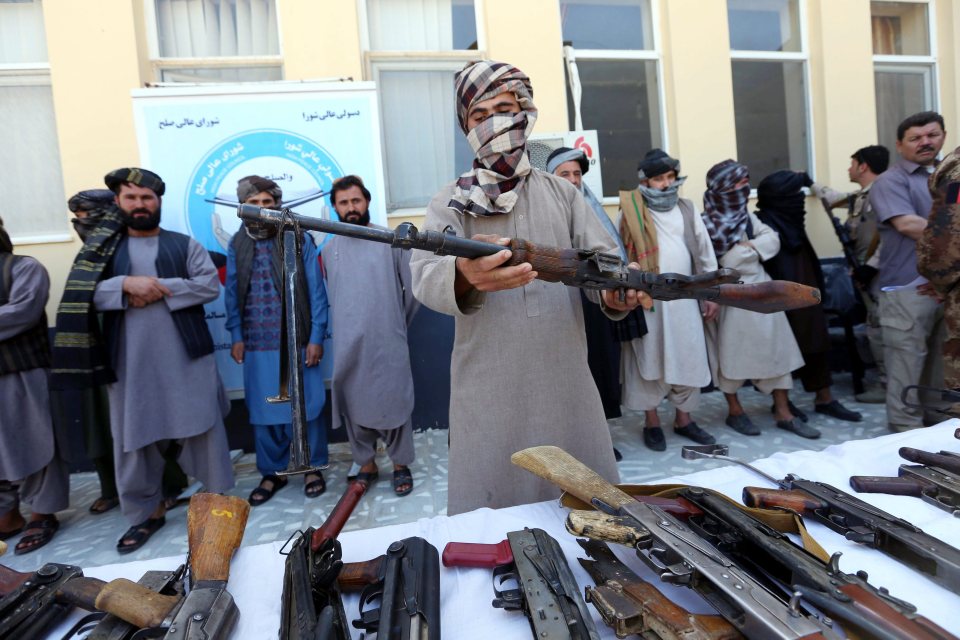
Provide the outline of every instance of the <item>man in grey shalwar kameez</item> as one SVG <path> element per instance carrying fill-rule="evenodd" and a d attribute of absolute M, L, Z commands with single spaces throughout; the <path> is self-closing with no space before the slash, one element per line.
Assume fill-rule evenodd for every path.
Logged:
<path fill-rule="evenodd" d="M 450 432 L 448 516 L 483 507 L 496 508 L 556 498 L 558 489 L 510 463 L 511 453 L 534 445 L 555 445 L 565 449 L 611 482 L 619 479 L 602 404 L 589 370 L 579 290 L 537 279 L 529 263 L 501 268 L 511 253 L 507 251 L 473 260 L 415 252 L 411 262 L 415 296 L 427 306 L 455 317 L 455 340 L 451 366 Z M 537 116 L 529 80 L 521 71 L 505 63 L 479 61 L 462 70 L 456 78 L 458 120 L 476 155 L 473 169 L 442 190 L 429 204 L 424 225 L 431 230 L 451 229 L 458 235 L 505 244 L 511 236 L 548 246 L 616 251 L 615 244 L 575 187 L 563 179 L 531 168 L 524 146 Z M 637 305 L 637 293 L 630 289 L 623 304 L 609 291 L 602 296 L 612 318 Z"/>
<path fill-rule="evenodd" d="M 419 305 L 412 293 L 408 252 L 383 244 L 341 236 L 331 236 L 322 249 L 332 321 L 334 364 L 332 387 L 332 412 L 334 428 L 346 427 L 355 465 L 359 466 L 359 477 L 372 481 L 379 474 L 375 458 L 378 438 L 384 441 L 393 466 L 393 489 L 398 496 L 408 495 L 413 490 L 413 478 L 408 466 L 415 460 L 411 417 L 414 406 L 414 390 L 407 339 L 407 329 Z M 370 193 L 359 177 L 350 175 L 336 181 L 329 196 L 341 222 L 370 226 L 369 210 Z"/>
<path fill-rule="evenodd" d="M 233 486 L 232 468 L 222 419 L 229 407 L 213 357 L 213 343 L 204 319 L 203 304 L 217 298 L 219 287 L 217 272 L 206 250 L 191 238 L 159 228 L 163 183 L 157 175 L 141 169 L 121 169 L 108 174 L 105 181 L 114 194 L 127 230 L 94 293 L 94 305 L 104 313 L 104 331 L 117 381 L 108 387 L 117 481 L 122 512 L 132 525 L 117 544 L 118 551 L 125 554 L 138 548 L 165 522 L 162 491 L 163 451 L 172 446 L 180 449 L 179 462 L 187 473 L 198 478 L 209 492 L 224 492 Z"/>
<path fill-rule="evenodd" d="M 69 474 L 66 462 L 60 457 L 66 439 L 56 437 L 50 414 L 48 384 L 50 357 L 44 308 L 49 295 L 49 277 L 43 266 L 30 256 L 13 256 L 10 239 L 0 219 L 0 408 L 0 541 L 27 530 L 14 549 L 16 554 L 30 552 L 47 544 L 60 526 L 55 513 L 69 506 Z M 28 523 L 18 509 L 21 500 L 31 506 L 32 514 Z"/>

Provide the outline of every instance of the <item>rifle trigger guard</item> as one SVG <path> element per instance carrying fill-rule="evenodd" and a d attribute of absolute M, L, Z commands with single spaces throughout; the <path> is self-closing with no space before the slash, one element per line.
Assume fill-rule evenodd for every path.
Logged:
<path fill-rule="evenodd" d="M 493 571 L 493 581 L 495 597 L 491 605 L 497 608 L 501 608 L 505 610 L 522 610 L 524 605 L 524 599 L 521 590 L 522 586 L 514 564 L 497 566 Z M 517 583 L 518 588 L 501 591 L 498 586 L 511 579 Z"/>

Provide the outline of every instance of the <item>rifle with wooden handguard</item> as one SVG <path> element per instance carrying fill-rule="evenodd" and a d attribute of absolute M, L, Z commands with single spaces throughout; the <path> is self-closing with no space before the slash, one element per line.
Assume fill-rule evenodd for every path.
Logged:
<path fill-rule="evenodd" d="M 858 636 L 880 640 L 957 640 L 954 636 L 924 617 L 916 615 L 916 606 L 892 596 L 885 588 L 876 588 L 868 583 L 866 572 L 846 573 L 839 569 L 839 552 L 826 561 L 794 543 L 788 536 L 749 514 L 724 496 L 699 487 L 686 487 L 675 491 L 678 507 L 686 508 L 686 516 L 679 516 L 693 531 L 709 542 L 774 593 L 808 615 L 819 617 L 826 616 L 841 623 L 847 631 L 857 631 Z M 568 519 L 568 528 L 576 535 L 584 535 L 587 528 L 592 536 L 612 529 L 603 522 L 610 517 L 592 512 L 572 511 Z M 635 496 L 638 501 L 645 501 L 647 496 Z"/>
<path fill-rule="evenodd" d="M 735 640 L 743 637 L 731 624 L 718 615 L 692 614 L 670 600 L 655 587 L 641 578 L 617 558 L 605 542 L 578 537 L 577 541 L 591 559 L 578 558 L 579 562 L 595 582 L 597 586 L 585 588 L 585 599 L 594 605 L 607 625 L 612 628 L 619 639 L 634 634 L 640 635 L 646 640 L 688 640 L 692 638 L 704 640 Z"/>
<path fill-rule="evenodd" d="M 750 507 L 770 509 L 787 509 L 813 519 L 850 540 L 878 550 L 921 573 L 934 582 L 955 593 L 960 593 L 960 550 L 928 534 L 909 522 L 885 512 L 829 484 L 804 479 L 795 474 L 789 474 L 782 479 L 777 479 L 741 460 L 726 455 L 728 448 L 722 444 L 709 445 L 687 445 L 682 448 L 682 457 L 686 459 L 712 458 L 735 463 L 749 469 L 780 488 L 779 490 L 754 487 L 743 488 L 742 502 Z"/>
<path fill-rule="evenodd" d="M 459 237 L 450 232 L 420 231 L 411 223 L 402 223 L 394 231 L 303 216 L 286 210 L 279 211 L 243 204 L 238 207 L 238 216 L 244 220 L 276 225 L 295 224 L 301 228 L 389 244 L 395 248 L 425 250 L 436 254 L 472 258 L 493 255 L 507 248 L 513 253 L 504 267 L 530 262 L 539 279 L 591 290 L 613 290 L 634 289 L 645 292 L 656 300 L 696 299 L 762 313 L 772 313 L 811 306 L 820 303 L 819 289 L 787 281 L 770 281 L 761 283 L 735 284 L 741 276 L 736 270 L 724 269 L 691 276 L 672 273 L 657 274 L 628 268 L 618 256 L 593 250 L 567 249 L 540 246 L 521 239 L 512 239 L 508 246 Z"/>
<path fill-rule="evenodd" d="M 359 479 L 351 482 L 323 524 L 317 529 L 310 528 L 298 536 L 286 556 L 281 606 L 280 640 L 350 640 L 349 625 L 337 580 L 343 564 L 341 547 L 337 537 L 362 496 L 368 488 L 368 482 Z"/>
<path fill-rule="evenodd" d="M 537 446 L 514 453 L 511 457 L 512 462 L 609 514 L 622 516 L 639 524 L 648 535 L 639 539 L 635 547 L 640 558 L 665 582 L 690 587 L 705 599 L 745 637 L 764 640 L 841 638 L 840 634 L 819 620 L 801 615 L 796 607 L 786 604 L 709 543 L 695 534 L 689 527 L 660 507 L 639 502 L 604 479 L 594 471 L 561 449 L 551 446 Z"/>
<path fill-rule="evenodd" d="M 493 544 L 450 542 L 445 546 L 442 556 L 443 566 L 492 568 L 495 598 L 491 604 L 498 609 L 523 611 L 528 620 L 535 639 L 570 640 L 599 640 L 599 635 L 562 550 L 556 540 L 543 530 L 527 528 L 521 531 L 508 532 L 506 540 Z M 500 591 L 503 583 L 516 582 L 517 588 Z"/>
<path fill-rule="evenodd" d="M 938 453 L 928 452 L 903 446 L 899 451 L 900 456 L 918 465 L 899 465 L 898 477 L 864 476 L 850 476 L 850 486 L 859 493 L 879 493 L 917 497 L 960 518 L 960 455 L 945 450 Z"/>
<path fill-rule="evenodd" d="M 422 537 L 410 537 L 390 544 L 385 554 L 364 562 L 344 563 L 338 577 L 339 586 L 345 591 L 360 590 L 360 619 L 353 622 L 354 627 L 364 630 L 367 634 L 376 632 L 378 640 L 439 640 L 441 636 L 439 569 L 439 555 L 437 549 Z"/>
<path fill-rule="evenodd" d="M 162 636 L 179 640 L 221 640 L 229 637 L 239 617 L 239 611 L 231 595 L 226 589 L 231 558 L 241 542 L 250 506 L 243 498 L 208 493 L 198 493 L 191 498 L 187 518 L 190 575 L 185 596 L 165 595 L 123 578 L 113 580 L 109 583 L 93 578 L 78 578 L 61 585 L 60 594 L 71 603 L 86 609 L 107 612 L 146 631 L 149 637 Z"/>

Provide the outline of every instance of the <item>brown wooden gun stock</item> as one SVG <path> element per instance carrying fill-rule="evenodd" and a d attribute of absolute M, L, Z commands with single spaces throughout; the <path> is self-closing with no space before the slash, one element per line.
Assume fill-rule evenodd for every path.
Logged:
<path fill-rule="evenodd" d="M 228 581 L 231 558 L 241 542 L 249 511 L 249 504 L 241 498 L 208 493 L 198 493 L 191 498 L 187 519 L 190 564 L 193 581 Z M 106 582 L 93 578 L 77 578 L 63 585 L 62 595 L 70 602 L 84 609 L 104 611 L 141 628 L 158 628 L 183 601 L 180 597 L 162 595 L 129 580 L 121 578 Z"/>
<path fill-rule="evenodd" d="M 311 549 L 316 553 L 326 540 L 335 539 L 342 530 L 353 511 L 368 488 L 368 482 L 361 480 L 351 482 L 326 519 L 319 528 L 314 531 L 311 540 Z"/>
<path fill-rule="evenodd" d="M 757 487 L 745 487 L 742 496 L 743 503 L 747 506 L 756 508 L 767 509 L 785 508 L 802 515 L 809 514 L 822 507 L 820 503 L 802 491 L 773 489 Z"/>

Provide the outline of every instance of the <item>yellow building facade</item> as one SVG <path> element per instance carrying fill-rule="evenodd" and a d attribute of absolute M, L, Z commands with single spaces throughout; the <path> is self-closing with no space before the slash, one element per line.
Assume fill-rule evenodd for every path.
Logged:
<path fill-rule="evenodd" d="M 598 130 L 605 202 L 614 214 L 616 189 L 634 187 L 636 162 L 651 146 L 661 146 L 680 159 L 687 180 L 682 194 L 701 205 L 707 169 L 725 158 L 737 158 L 753 167 L 753 183 L 774 168 L 806 169 L 817 181 L 853 191 L 846 172 L 855 149 L 879 142 L 892 145 L 894 124 L 913 111 L 936 109 L 946 118 L 947 151 L 960 143 L 954 135 L 960 102 L 955 34 L 960 26 L 959 0 L 309 0 L 0 0 L 0 133 L 15 153 L 0 165 L 0 210 L 19 252 L 37 257 L 51 271 L 51 312 L 55 310 L 70 264 L 80 246 L 70 227 L 65 197 L 83 189 L 101 188 L 104 174 L 115 167 L 140 164 L 130 91 L 160 82 L 277 81 L 348 78 L 378 82 L 390 222 L 421 219 L 426 194 L 461 171 L 465 148 L 452 123 L 452 73 L 467 61 L 481 56 L 511 62 L 531 76 L 539 113 L 537 131 Z M 839 255 L 839 246 L 819 203 L 808 201 L 808 229 L 820 256 Z"/>

